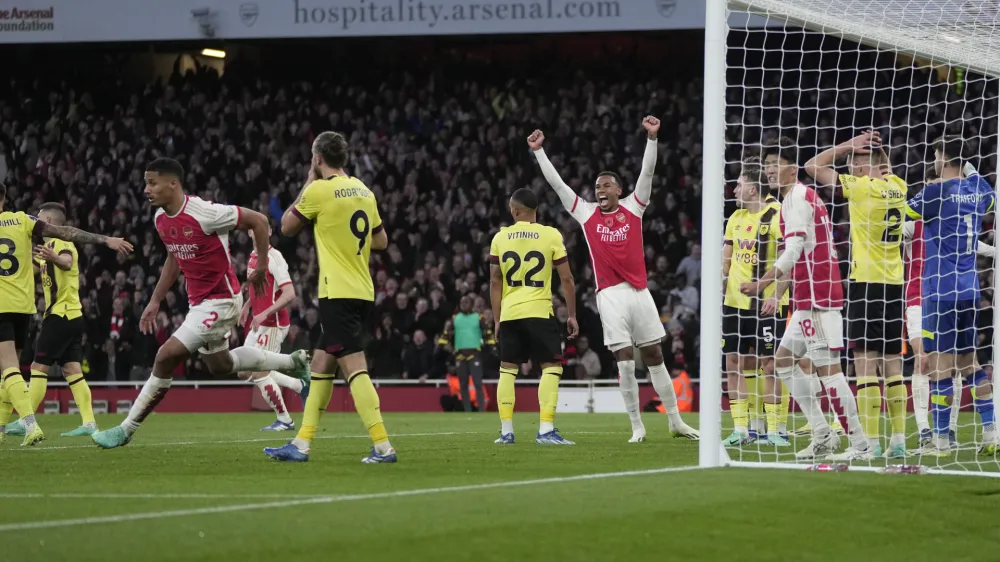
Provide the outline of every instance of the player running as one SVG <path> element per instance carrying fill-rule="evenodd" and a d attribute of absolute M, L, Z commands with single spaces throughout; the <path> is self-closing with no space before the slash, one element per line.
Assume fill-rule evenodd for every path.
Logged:
<path fill-rule="evenodd" d="M 880 372 L 884 378 L 886 402 L 891 424 L 891 436 L 884 455 L 888 458 L 906 457 L 905 436 L 907 391 L 902 374 L 902 344 L 904 316 L 904 270 L 900 246 L 903 232 L 903 217 L 907 188 L 905 181 L 893 174 L 888 157 L 882 147 L 879 133 L 870 130 L 818 154 L 804 165 L 806 173 L 817 180 L 818 185 L 840 186 L 849 206 L 851 247 L 850 291 L 848 307 L 848 332 L 857 378 L 857 402 L 865 434 L 877 457 L 883 454 L 880 438 L 882 399 L 878 378 Z M 838 174 L 834 167 L 837 160 L 846 157 L 849 174 Z"/>
<path fill-rule="evenodd" d="M 632 426 L 631 442 L 644 442 L 646 432 L 641 417 L 638 386 L 633 357 L 633 345 L 639 348 L 656 392 L 660 397 L 669 419 L 669 427 L 672 435 L 697 440 L 700 434 L 681 420 L 671 379 L 663 358 L 660 342 L 666 335 L 653 299 L 648 290 L 642 238 L 642 217 L 649 200 L 657 157 L 657 135 L 661 121 L 649 115 L 641 122 L 648 135 L 640 175 L 633 193 L 620 200 L 624 185 L 616 173 L 608 171 L 600 172 L 596 178 L 594 192 L 597 203 L 585 202 L 562 180 L 542 148 L 544 134 L 537 129 L 526 139 L 538 161 L 544 176 L 572 217 L 580 223 L 587 241 L 595 276 L 598 307 L 603 327 L 605 344 L 614 354 L 618 363 L 620 388 Z"/>
<path fill-rule="evenodd" d="M 381 416 L 379 397 L 370 379 L 364 348 L 374 303 L 374 288 L 369 269 L 370 250 L 384 250 L 389 244 L 373 193 L 359 180 L 346 174 L 349 147 L 343 135 L 328 131 L 318 135 L 313 143 L 311 164 L 307 183 L 292 206 L 283 214 L 281 226 L 284 236 L 296 236 L 306 225 L 313 224 L 319 264 L 319 307 L 323 332 L 320 349 L 315 350 L 312 363 L 311 388 L 301 427 L 295 439 L 280 448 L 264 448 L 264 453 L 275 460 L 306 462 L 321 415 L 329 405 L 338 366 L 343 372 L 358 412 L 373 441 L 373 448 L 362 463 L 396 463 L 397 455 L 391 445 Z"/>
<path fill-rule="evenodd" d="M 950 411 L 955 391 L 953 376 L 972 377 L 974 402 L 983 427 L 980 454 L 995 455 L 1000 449 L 994 418 L 993 387 L 990 377 L 980 368 L 975 358 L 977 304 L 979 300 L 979 282 L 976 267 L 976 252 L 984 215 L 994 208 L 996 197 L 991 187 L 973 168 L 967 178 L 963 173 L 964 140 L 957 136 L 944 136 L 934 144 L 935 170 L 942 181 L 929 184 L 908 202 L 906 211 L 910 218 L 923 221 L 925 248 L 922 293 L 924 351 L 927 355 L 930 389 L 933 440 L 921 449 L 921 454 L 944 455 L 950 452 Z"/>
<path fill-rule="evenodd" d="M 297 296 L 292 282 L 287 263 L 279 251 L 268 244 L 267 261 L 268 265 L 263 291 L 253 286 L 249 287 L 249 300 L 245 303 L 241 312 L 239 323 L 245 327 L 250 319 L 244 346 L 278 353 L 289 331 L 290 317 L 287 307 Z M 253 381 L 278 418 L 275 422 L 261 429 L 263 431 L 294 431 L 294 423 L 287 411 L 281 388 L 288 388 L 299 394 L 305 403 L 309 390 L 308 380 L 303 380 L 275 371 L 265 372 L 239 373 L 240 378 Z M 257 268 L 258 257 L 256 246 L 248 259 L 247 272 Z M 250 230 L 250 238 L 254 240 L 254 233 Z"/>
<path fill-rule="evenodd" d="M 88 436 L 97 431 L 92 405 L 91 391 L 82 371 L 82 339 L 85 328 L 79 292 L 80 275 L 77 250 L 73 243 L 49 237 L 34 247 L 35 269 L 40 274 L 46 307 L 31 366 L 31 376 L 28 389 L 34 412 L 40 406 L 46 394 L 48 374 L 52 365 L 58 363 L 71 391 L 81 417 L 81 426 L 69 432 L 63 433 L 63 437 Z M 66 218 L 66 209 L 62 204 L 52 202 L 41 205 L 38 215 L 39 221 L 58 226 L 64 225 Z M 25 427 L 20 419 L 6 426 L 8 435 L 25 435 Z"/>
<path fill-rule="evenodd" d="M 262 214 L 245 208 L 208 202 L 185 194 L 183 187 L 184 171 L 180 163 L 170 158 L 157 158 L 147 166 L 145 174 L 145 193 L 151 205 L 157 208 L 154 218 L 154 224 L 169 253 L 149 303 L 140 317 L 140 330 L 145 334 L 153 333 L 160 304 L 180 274 L 184 275 L 190 307 L 184 322 L 158 350 L 152 371 L 124 421 L 118 426 L 94 433 L 91 438 L 100 447 L 108 449 L 127 445 L 142 423 L 168 393 L 174 369 L 197 352 L 211 373 L 216 375 L 277 370 L 287 372 L 307 368 L 308 354 L 304 351 L 283 355 L 247 346 L 229 350 L 230 333 L 238 321 L 243 302 L 240 286 L 233 269 L 228 246 L 228 234 L 234 230 L 250 230 L 254 232 L 254 243 L 258 256 L 255 269 L 248 272 L 248 282 L 258 290 L 263 290 L 268 269 L 268 260 L 259 258 L 268 252 L 268 222 Z"/>
<path fill-rule="evenodd" d="M 774 145 L 764 147 L 766 172 L 772 184 L 779 183 L 782 200 L 780 220 L 785 249 L 774 266 L 757 282 L 743 285 L 743 294 L 756 295 L 776 279 L 778 286 L 774 294 L 780 295 L 791 282 L 793 314 L 775 356 L 775 372 L 788 387 L 810 424 L 813 435 L 810 445 L 796 454 L 797 459 L 808 460 L 832 454 L 839 448 L 840 438 L 825 420 L 811 378 L 799 367 L 799 359 L 808 357 L 817 370 L 821 382 L 842 420 L 842 425 L 849 428 L 852 446 L 845 452 L 852 458 L 873 458 L 873 451 L 863 434 L 853 394 L 841 370 L 840 353 L 844 348 L 842 318 L 843 292 L 829 217 L 824 204 L 815 191 L 800 183 L 780 182 L 778 178 L 792 175 L 787 169 L 796 169 L 796 157 L 793 140 L 783 137 Z M 761 314 L 774 314 L 778 307 L 777 299 L 773 296 L 762 305 Z"/>
<path fill-rule="evenodd" d="M 51 224 L 24 213 L 5 210 L 7 187 L 0 182 L 0 293 L 3 297 L 0 301 L 0 407 L 0 442 L 4 441 L 6 425 L 13 410 L 17 411 L 25 432 L 22 446 L 34 445 L 45 438 L 35 418 L 32 398 L 20 372 L 18 357 L 26 338 L 30 319 L 36 312 L 34 278 L 32 264 L 32 237 L 52 238 L 82 244 L 102 244 L 124 256 L 131 254 L 132 245 L 122 239 L 93 234 L 68 226 Z"/>
<path fill-rule="evenodd" d="M 726 355 L 727 385 L 734 431 L 723 443 L 729 447 L 752 443 L 757 437 L 748 423 L 748 396 L 763 394 L 767 424 L 767 443 L 777 446 L 790 446 L 789 440 L 779 432 L 780 401 L 776 390 L 773 358 L 776 342 L 783 337 L 789 297 L 787 291 L 780 296 L 778 316 L 760 314 L 761 299 L 745 295 L 740 290 L 741 284 L 759 279 L 774 263 L 782 245 L 780 229 L 780 205 L 771 194 L 760 160 L 755 158 L 745 161 L 737 182 L 736 196 L 739 209 L 730 216 L 726 227 L 724 253 L 725 298 L 723 312 L 723 350 Z M 763 300 L 772 298 L 776 285 L 764 289 Z M 756 384 L 758 377 L 764 381 L 762 394 L 757 388 L 746 388 L 751 384 Z M 764 373 L 758 375 L 758 363 Z"/>
<path fill-rule="evenodd" d="M 492 308 L 497 325 L 496 331 L 499 348 L 500 376 L 497 392 L 501 429 L 497 444 L 511 444 L 515 443 L 512 420 L 515 397 L 515 381 L 520 365 L 530 360 L 540 365 L 542 374 L 538 389 L 540 420 L 535 443 L 547 445 L 575 445 L 562 437 L 554 426 L 554 418 L 558 401 L 558 387 L 563 372 L 561 333 L 553 314 L 552 299 L 552 268 L 558 270 L 569 316 L 567 323 L 569 339 L 575 338 L 579 332 L 576 316 L 575 282 L 570 269 L 562 236 L 557 229 L 536 223 L 537 195 L 527 187 L 515 191 L 510 200 L 510 211 L 515 223 L 502 229 L 493 237 L 490 252 L 490 287 Z"/>

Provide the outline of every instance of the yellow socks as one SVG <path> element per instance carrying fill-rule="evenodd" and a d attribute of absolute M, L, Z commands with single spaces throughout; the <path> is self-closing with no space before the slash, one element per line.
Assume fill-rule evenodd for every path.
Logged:
<path fill-rule="evenodd" d="M 747 390 L 747 408 L 749 427 L 755 430 L 759 430 L 761 425 L 762 417 L 757 411 L 762 413 L 763 403 L 763 386 L 758 384 L 764 381 L 756 369 L 743 372 Z"/>
<path fill-rule="evenodd" d="M 903 374 L 891 376 L 886 378 L 885 383 L 885 396 L 893 434 L 905 434 L 907 390 L 904 384 Z"/>
<path fill-rule="evenodd" d="M 92 397 L 91 390 L 86 380 L 82 374 L 70 374 L 65 377 L 73 396 L 81 417 L 82 425 L 95 424 L 95 420 L 92 405 Z"/>
<path fill-rule="evenodd" d="M 37 411 L 44 399 L 47 389 L 48 378 L 47 373 L 38 370 L 32 369 L 31 374 L 30 382 L 28 386 L 29 397 L 34 411 Z"/>
<path fill-rule="evenodd" d="M 748 401 L 745 399 L 736 399 L 734 400 L 730 400 L 730 409 L 735 431 L 745 434 L 748 432 L 748 414 L 747 410 L 748 406 Z"/>
<path fill-rule="evenodd" d="M 860 419 L 864 433 L 870 441 L 880 437 L 880 424 L 882 399 L 880 385 L 877 377 L 859 376 L 857 380 L 857 400 Z"/>
<path fill-rule="evenodd" d="M 348 375 L 347 381 L 357 410 L 371 438 L 379 453 L 384 454 L 388 448 L 381 450 L 383 444 L 388 444 L 388 437 L 380 412 L 380 400 L 367 370 L 360 370 Z"/>
<path fill-rule="evenodd" d="M 540 411 L 540 421 L 538 433 L 543 434 L 548 433 L 554 430 L 554 419 L 558 401 L 559 384 L 563 370 L 561 366 L 552 366 L 543 368 L 542 375 L 538 389 L 538 395 Z M 513 408 L 510 409 L 512 414 Z"/>
<path fill-rule="evenodd" d="M 779 434 L 779 423 L 778 421 L 780 404 L 765 403 L 764 408 L 766 417 L 767 429 L 767 434 Z"/>
<path fill-rule="evenodd" d="M 305 405 L 302 424 L 293 442 L 295 446 L 301 450 L 308 450 L 317 430 L 318 424 L 322 414 L 327 408 L 332 397 L 333 385 L 336 375 L 328 374 L 310 373 L 311 384 L 310 392 Z"/>
<path fill-rule="evenodd" d="M 13 407 L 24 421 L 26 429 L 31 429 L 27 426 L 34 424 L 34 410 L 31 406 L 31 401 L 28 390 L 28 387 L 20 373 L 19 368 L 15 367 L 6 369 L 2 373 L 2 387 L 8 394 Z"/>
<path fill-rule="evenodd" d="M 787 431 L 787 422 L 789 414 L 790 402 L 790 393 L 789 389 L 784 382 L 779 380 L 777 384 L 780 384 L 781 393 L 777 420 L 779 433 L 783 433 Z"/>
<path fill-rule="evenodd" d="M 500 376 L 497 391 L 497 401 L 499 414 L 501 421 L 501 435 L 513 433 L 513 425 L 512 421 L 515 401 L 515 381 L 517 372 L 517 368 L 508 368 L 500 366 Z"/>
<path fill-rule="evenodd" d="M 13 411 L 13 405 L 9 398 L 9 394 L 0 387 L 0 433 L 7 424 Z"/>

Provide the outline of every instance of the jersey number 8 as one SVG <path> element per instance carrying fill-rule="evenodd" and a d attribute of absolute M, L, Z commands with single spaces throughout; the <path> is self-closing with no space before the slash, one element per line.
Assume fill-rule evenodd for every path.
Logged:
<path fill-rule="evenodd" d="M 0 251 L 0 277 L 6 277 L 15 275 L 19 269 L 20 264 L 15 255 L 16 247 L 14 241 L 8 238 L 0 238 L 0 247 L 5 247 L 6 251 Z M 10 266 L 5 266 L 5 262 L 9 262 Z"/>
<path fill-rule="evenodd" d="M 350 228 L 353 234 L 358 240 L 358 250 L 356 255 L 361 255 L 364 246 L 370 231 L 370 224 L 367 214 L 362 210 L 357 210 L 352 216 L 350 220 Z"/>
<path fill-rule="evenodd" d="M 533 250 L 528 252 L 523 259 L 516 252 L 510 251 L 504 253 L 501 259 L 505 262 L 512 261 L 512 263 L 506 274 L 506 282 L 509 287 L 519 287 L 523 285 L 528 287 L 539 288 L 544 287 L 544 281 L 533 279 L 533 277 L 542 271 L 545 265 L 545 257 L 541 252 Z M 519 270 L 523 261 L 526 262 L 532 260 L 536 260 L 536 264 L 526 271 L 523 282 L 513 278 Z"/>

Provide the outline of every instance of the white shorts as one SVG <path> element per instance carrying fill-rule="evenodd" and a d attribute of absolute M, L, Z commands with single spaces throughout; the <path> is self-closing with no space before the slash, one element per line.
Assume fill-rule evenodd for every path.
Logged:
<path fill-rule="evenodd" d="M 905 322 L 907 334 L 907 340 L 912 341 L 915 339 L 921 339 L 923 334 L 922 327 L 922 306 L 918 305 L 905 307 Z"/>
<path fill-rule="evenodd" d="M 839 361 L 840 351 L 844 350 L 843 319 L 840 310 L 798 310 L 793 313 L 780 344 L 791 351 L 796 358 L 807 356 L 817 366 L 827 366 Z"/>
<path fill-rule="evenodd" d="M 202 354 L 213 354 L 221 351 L 228 350 L 231 331 L 238 323 L 243 302 L 243 295 L 238 295 L 231 299 L 216 299 L 203 301 L 190 309 L 182 325 L 173 333 L 173 337 L 177 339 L 192 353 L 196 351 Z"/>
<path fill-rule="evenodd" d="M 597 303 L 603 327 L 604 342 L 607 348 L 613 352 L 630 346 L 634 344 L 639 347 L 660 342 L 666 334 L 654 301 L 648 289 L 637 290 L 627 283 L 623 283 L 604 289 L 597 293 Z"/>
<path fill-rule="evenodd" d="M 263 350 L 278 353 L 289 330 L 288 326 L 282 327 L 271 327 L 261 326 L 248 333 L 245 341 L 244 346 Z"/>

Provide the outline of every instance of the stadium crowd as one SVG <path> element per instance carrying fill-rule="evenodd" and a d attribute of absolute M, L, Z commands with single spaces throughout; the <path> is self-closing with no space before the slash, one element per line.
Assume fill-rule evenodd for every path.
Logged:
<path fill-rule="evenodd" d="M 291 47 L 281 47 L 270 59 L 229 62 L 223 76 L 205 67 L 146 82 L 128 73 L 125 56 L 84 50 L 55 61 L 49 73 L 13 72 L 0 90 L 0 177 L 11 189 L 10 208 L 32 211 L 45 201 L 65 202 L 72 225 L 134 240 L 137 250 L 126 262 L 92 246 L 81 249 L 81 289 L 87 322 L 85 370 L 91 379 L 145 379 L 157 348 L 181 322 L 188 302 L 180 286 L 166 297 L 154 336 L 140 335 L 137 322 L 167 254 L 152 225 L 152 212 L 141 191 L 145 163 L 161 154 L 179 159 L 187 170 L 186 190 L 205 199 L 250 206 L 277 221 L 303 185 L 313 135 L 328 128 L 346 133 L 353 148 L 349 170 L 375 191 L 391 246 L 371 259 L 377 294 L 369 356 L 373 377 L 441 378 L 449 370 L 450 352 L 437 342 L 464 294 L 489 318 L 488 257 L 490 236 L 509 219 L 506 200 L 515 189 L 528 185 L 544 196 L 538 220 L 562 229 L 577 282 L 582 338 L 566 344 L 567 378 L 613 377 L 615 362 L 603 346 L 587 249 L 580 231 L 541 177 L 524 139 L 535 127 L 547 131 L 547 150 L 566 182 L 583 196 L 592 200 L 591 183 L 599 169 L 619 172 L 630 191 L 638 174 L 644 142 L 639 121 L 648 112 L 661 118 L 660 157 L 643 231 L 650 288 L 669 334 L 663 351 L 670 369 L 697 374 L 701 256 L 699 241 L 701 193 L 701 64 L 697 57 L 664 71 L 650 72 L 650 64 L 669 56 L 680 40 L 611 36 L 585 37 L 454 44 L 448 40 L 354 45 L 390 62 L 376 65 L 339 55 L 336 73 L 317 75 L 315 65 L 283 64 Z M 926 131 L 887 111 L 830 120 L 795 107 L 823 104 L 804 95 L 773 98 L 777 78 L 771 75 L 733 101 L 729 133 L 728 176 L 735 180 L 742 144 L 751 145 L 778 126 L 821 125 L 801 138 L 803 160 L 812 146 L 832 144 L 834 128 L 881 119 L 894 130 L 893 156 L 910 185 L 918 186 L 925 156 L 916 153 Z M 308 348 L 319 339 L 315 256 L 310 233 L 292 239 L 274 236 L 272 242 L 287 258 L 298 297 L 293 304 L 287 349 Z M 232 257 L 243 279 L 251 241 L 242 233 L 232 239 Z M 946 86 L 927 88 L 928 119 L 946 116 L 931 101 L 957 95 Z M 841 257 L 848 260 L 846 212 L 834 212 Z M 196 360 L 178 368 L 177 376 L 208 377 L 207 371 Z M 899 72 L 898 80 L 936 82 L 929 72 Z M 46 56 L 37 52 L 12 63 L 30 69 Z M 740 110 L 739 104 L 775 107 L 773 111 Z M 557 301 L 555 314 L 565 325 L 566 309 Z M 320 57 L 306 45 L 297 51 Z M 834 106 L 858 101 L 835 99 Z"/>

